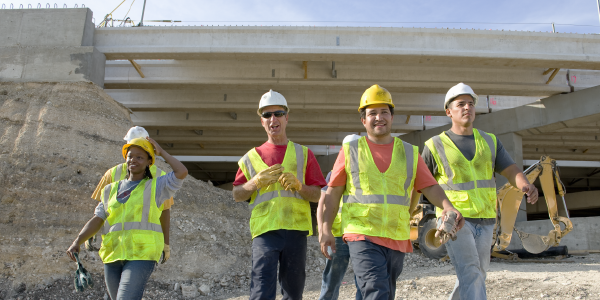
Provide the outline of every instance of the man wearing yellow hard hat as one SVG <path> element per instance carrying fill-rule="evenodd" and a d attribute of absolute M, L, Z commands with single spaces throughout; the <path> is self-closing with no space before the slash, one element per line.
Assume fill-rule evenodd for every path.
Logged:
<path fill-rule="evenodd" d="M 92 199 L 99 201 L 101 201 L 101 193 L 104 187 L 112 183 L 125 179 L 127 174 L 127 163 L 122 163 L 115 166 L 106 171 L 92 195 Z M 165 242 L 164 252 L 160 263 L 163 264 L 170 258 L 170 243 L 169 239 L 170 225 L 170 207 L 174 204 L 174 200 L 172 197 L 163 203 L 163 210 L 160 218 Z M 143 127 L 137 126 L 133 126 L 127 133 L 123 139 L 129 144 L 133 140 L 137 138 L 147 139 L 149 136 L 148 132 Z M 165 176 L 167 173 L 159 168 L 154 163 L 148 168 L 153 177 Z M 92 250 L 95 248 L 92 243 L 95 238 L 95 236 L 86 242 L 85 245 L 88 250 Z"/>
<path fill-rule="evenodd" d="M 332 233 L 332 226 L 339 207 L 339 199 L 342 198 L 342 225 L 343 239 L 348 245 L 356 280 L 363 299 L 394 299 L 397 279 L 402 271 L 405 253 L 412 252 L 412 246 L 410 240 L 410 215 L 409 210 L 412 195 L 421 192 L 435 205 L 443 209 L 443 215 L 452 212 L 457 213 L 458 229 L 465 222 L 459 212 L 455 209 L 429 171 L 418 152 L 418 148 L 391 135 L 394 116 L 394 106 L 391 95 L 386 89 L 374 84 L 363 93 L 359 108 L 361 120 L 367 132 L 367 136 L 344 144 L 333 167 L 331 178 L 323 203 L 323 216 L 319 238 L 322 252 L 326 258 L 331 259 L 327 252 L 328 246 L 335 252 L 335 239 Z"/>
<path fill-rule="evenodd" d="M 462 82 L 449 89 L 444 100 L 444 108 L 452 123 L 452 128 L 426 141 L 422 155 L 429 169 L 446 193 L 451 201 L 465 218 L 465 228 L 458 232 L 456 240 L 447 242 L 446 247 L 450 259 L 456 270 L 457 280 L 449 299 L 487 299 L 485 283 L 487 269 L 490 263 L 490 251 L 493 241 L 493 232 L 496 221 L 496 186 L 494 173 L 498 173 L 507 178 L 513 186 L 526 193 L 529 203 L 534 204 L 539 196 L 535 186 L 529 183 L 526 177 L 509 155 L 495 135 L 473 128 L 475 117 L 475 108 L 478 98 L 471 87 Z"/>

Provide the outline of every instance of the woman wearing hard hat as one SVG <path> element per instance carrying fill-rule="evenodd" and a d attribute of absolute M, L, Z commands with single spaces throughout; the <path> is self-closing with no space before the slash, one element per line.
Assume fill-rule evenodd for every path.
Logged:
<path fill-rule="evenodd" d="M 105 281 L 110 299 L 142 299 L 145 285 L 159 260 L 163 251 L 164 241 L 160 220 L 163 202 L 171 198 L 176 191 L 180 189 L 188 172 L 185 166 L 166 152 L 152 139 L 135 138 L 124 146 L 122 152 L 127 164 L 127 179 L 106 185 L 101 194 L 102 201 L 97 206 L 93 217 L 88 221 L 67 251 L 68 256 L 75 261 L 74 253 L 80 252 L 80 245 L 102 229 L 102 243 L 99 254 L 104 264 Z M 149 168 L 155 163 L 155 156 L 162 156 L 174 171 L 154 179 Z"/>

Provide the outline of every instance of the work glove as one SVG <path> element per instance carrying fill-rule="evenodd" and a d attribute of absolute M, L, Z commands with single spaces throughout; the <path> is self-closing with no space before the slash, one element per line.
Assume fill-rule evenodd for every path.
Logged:
<path fill-rule="evenodd" d="M 75 271 L 74 286 L 76 291 L 81 292 L 85 290 L 87 288 L 93 288 L 94 285 L 90 273 L 85 269 L 81 263 L 77 253 L 74 253 L 74 258 L 75 256 L 77 265 L 77 270 Z"/>
<path fill-rule="evenodd" d="M 269 186 L 277 181 L 284 169 L 279 163 L 261 171 L 252 178 L 253 181 L 258 189 Z"/>
<path fill-rule="evenodd" d="M 168 244 L 164 244 L 164 247 L 161 259 L 160 258 L 160 263 L 163 264 L 167 262 L 167 261 L 170 257 L 170 246 Z"/>
<path fill-rule="evenodd" d="M 448 213 L 442 216 L 437 219 L 437 223 L 435 237 L 440 238 L 441 244 L 445 244 L 448 240 L 452 239 L 454 241 L 457 239 L 458 225 L 457 219 L 458 215 L 453 211 L 449 211 Z"/>
<path fill-rule="evenodd" d="M 278 180 L 278 181 L 285 189 L 286 190 L 294 192 L 300 190 L 302 187 L 302 182 L 296 178 L 293 174 L 288 172 L 289 173 L 282 173 Z"/>

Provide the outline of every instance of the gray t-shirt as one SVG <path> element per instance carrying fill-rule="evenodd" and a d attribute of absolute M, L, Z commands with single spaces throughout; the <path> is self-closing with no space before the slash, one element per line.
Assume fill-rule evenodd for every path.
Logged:
<path fill-rule="evenodd" d="M 475 155 L 476 148 L 474 135 L 458 135 L 450 130 L 445 132 L 467 160 L 472 160 Z M 497 151 L 494 172 L 499 173 L 511 165 L 515 163 L 501 143 L 499 139 L 497 139 Z M 429 148 L 425 145 L 421 154 L 428 168 L 434 176 L 438 174 L 438 166 Z"/>
<path fill-rule="evenodd" d="M 460 135 L 456 134 L 450 130 L 445 132 L 452 141 L 461 152 L 466 159 L 470 161 L 474 158 L 476 151 L 476 147 L 474 135 Z M 511 165 L 515 163 L 501 143 L 499 139 L 497 139 L 497 150 L 495 166 L 495 172 L 499 173 Z M 429 170 L 434 176 L 438 174 L 438 166 L 429 148 L 425 145 L 421 154 Z M 484 225 L 490 225 L 495 223 L 495 219 L 478 219 L 466 218 L 467 221 Z M 429 202 L 425 200 L 424 202 Z"/>
<path fill-rule="evenodd" d="M 156 190 L 155 195 L 157 207 L 159 207 L 167 200 L 174 196 L 177 190 L 181 188 L 184 180 L 176 178 L 173 172 L 171 172 L 165 175 L 155 178 L 156 182 Z M 117 201 L 122 204 L 126 203 L 129 198 L 131 191 L 133 191 L 141 181 L 130 181 L 126 179 L 119 182 L 119 185 L 117 193 Z M 103 202 L 101 200 L 95 209 L 94 215 L 106 220 L 107 216 L 105 211 Z"/>

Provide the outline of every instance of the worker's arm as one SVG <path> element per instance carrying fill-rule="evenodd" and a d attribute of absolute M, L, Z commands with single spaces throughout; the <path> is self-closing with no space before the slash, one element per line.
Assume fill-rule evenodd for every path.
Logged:
<path fill-rule="evenodd" d="M 321 195 L 319 199 L 318 205 L 316 213 L 317 224 L 318 226 L 318 234 L 322 233 L 321 232 L 321 228 L 323 217 L 322 219 L 323 211 L 323 203 L 325 198 L 326 192 L 326 191 L 321 190 Z"/>
<path fill-rule="evenodd" d="M 321 205 L 322 209 L 322 224 L 320 224 L 321 232 L 319 232 L 319 240 L 321 248 L 321 251 L 325 257 L 331 260 L 331 258 L 327 251 L 328 247 L 331 247 L 332 252 L 336 253 L 335 242 L 335 238 L 332 233 L 332 226 L 339 208 L 339 203 L 345 189 L 345 186 L 338 186 L 334 187 L 328 187 L 325 197 Z"/>
<path fill-rule="evenodd" d="M 512 164 L 504 169 L 500 174 L 506 178 L 507 178 L 511 185 L 515 187 L 523 192 L 527 195 L 527 202 L 531 204 L 535 204 L 538 199 L 538 191 L 536 187 L 528 181 L 526 177 L 516 164 Z"/>
<path fill-rule="evenodd" d="M 162 211 L 162 213 L 160 217 L 160 222 L 164 238 L 164 243 L 166 244 L 170 244 L 169 241 L 170 221 L 170 209 L 167 209 Z"/>
<path fill-rule="evenodd" d="M 92 237 L 101 229 L 103 224 L 104 224 L 104 220 L 98 216 L 94 216 L 88 221 L 80 232 L 77 238 L 73 242 L 69 248 L 68 247 L 67 253 L 71 260 L 76 261 L 75 257 L 74 257 L 73 253 L 80 251 L 80 245 Z"/>
<path fill-rule="evenodd" d="M 461 213 L 457 210 L 454 207 L 450 201 L 447 197 L 444 191 L 440 185 L 437 184 L 421 189 L 421 191 L 426 198 L 434 205 L 438 207 L 443 209 L 442 216 L 445 216 L 448 212 L 453 211 L 457 214 L 457 220 L 458 222 L 457 231 L 463 227 L 465 221 Z"/>
<path fill-rule="evenodd" d="M 247 201 L 251 196 L 257 189 L 255 183 L 251 180 L 241 185 L 235 186 L 234 186 L 232 191 L 233 193 L 233 197 L 236 202 L 240 202 Z"/>
<path fill-rule="evenodd" d="M 320 195 L 321 191 L 321 187 L 317 186 L 310 186 L 303 184 L 302 183 L 302 187 L 298 192 L 302 197 L 304 199 L 310 202 L 317 203 L 319 202 Z"/>
<path fill-rule="evenodd" d="M 156 141 L 149 137 L 146 139 L 151 142 L 155 149 L 155 156 L 161 156 L 170 165 L 173 170 L 174 175 L 179 179 L 184 179 L 188 175 L 188 171 L 186 167 L 178 160 L 173 157 L 164 150 Z"/>

